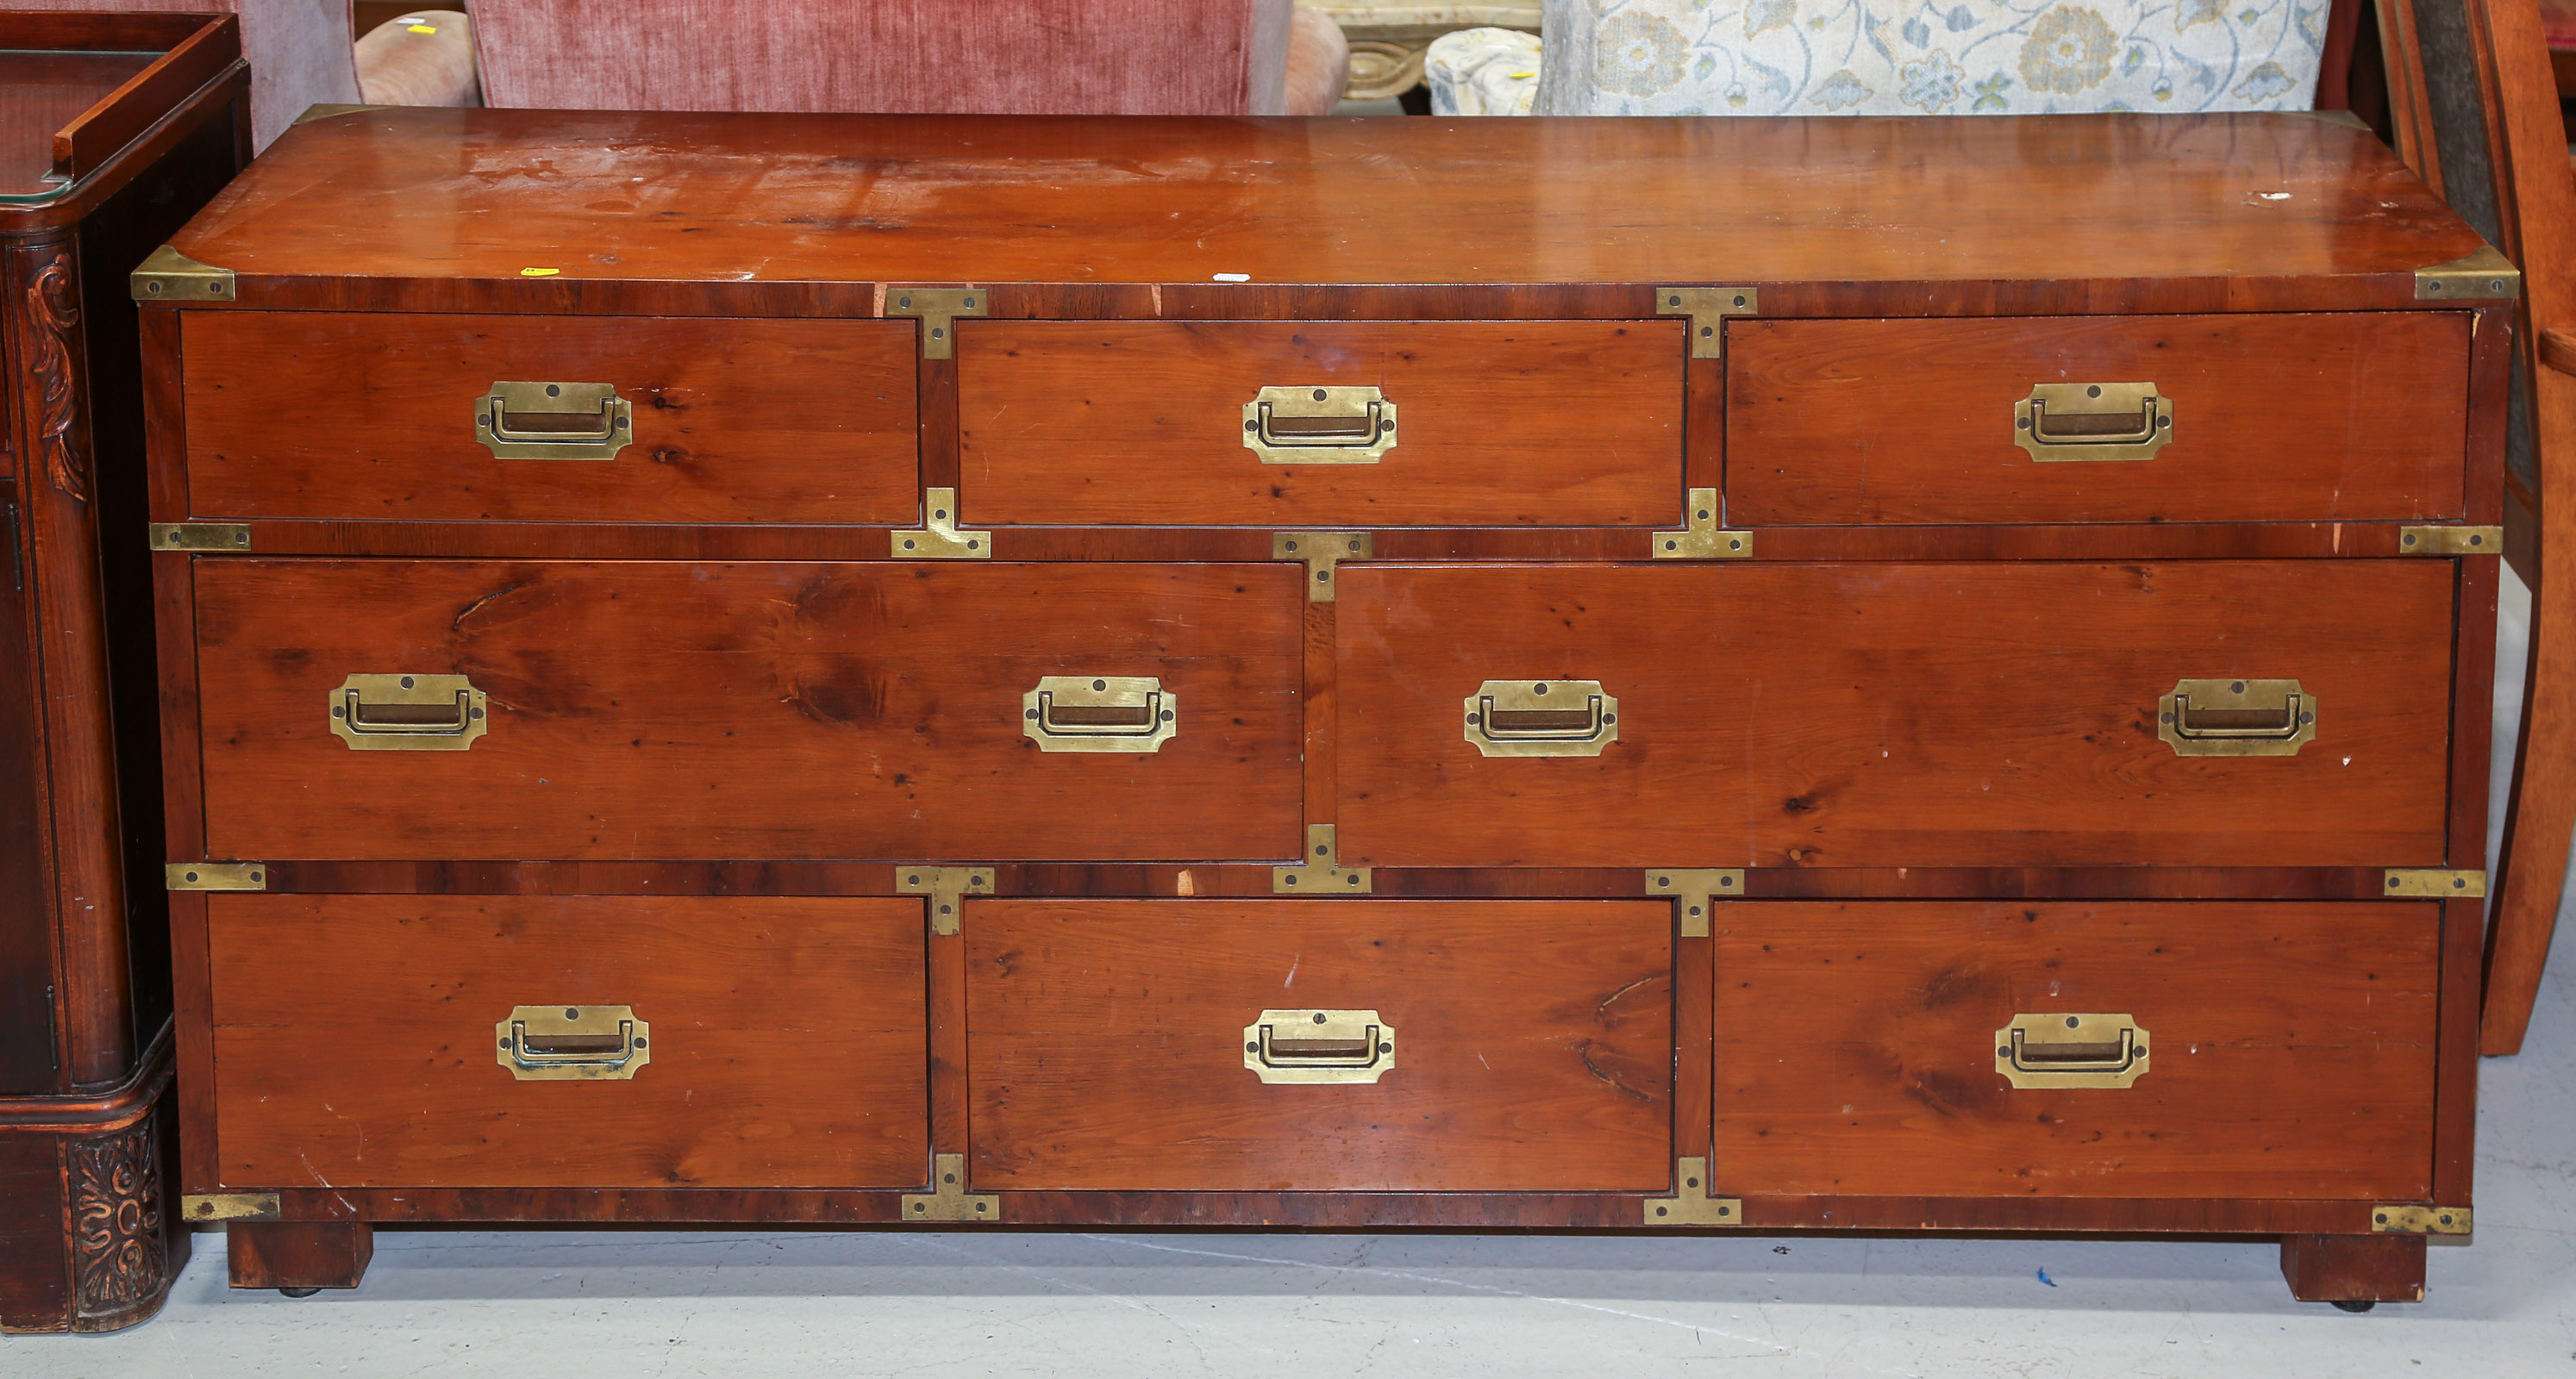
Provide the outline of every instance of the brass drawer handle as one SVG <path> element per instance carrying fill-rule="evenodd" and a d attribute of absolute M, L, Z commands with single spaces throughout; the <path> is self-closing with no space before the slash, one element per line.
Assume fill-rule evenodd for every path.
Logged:
<path fill-rule="evenodd" d="M 465 750 L 488 729 L 488 706 L 486 693 L 474 688 L 467 676 L 450 674 L 352 674 L 329 695 L 329 728 L 353 750 Z"/>
<path fill-rule="evenodd" d="M 1517 681 L 1489 680 L 1463 702 L 1464 738 L 1485 756 L 1597 756 L 1619 736 L 1617 698 L 1607 695 L 1600 682 L 1587 680 Z"/>
<path fill-rule="evenodd" d="M 553 382 L 494 382 L 476 402 L 476 438 L 500 459 L 611 460 L 632 440 L 631 404 L 619 396 L 613 384 Z"/>
<path fill-rule="evenodd" d="M 517 1006 L 495 1026 L 496 1061 L 520 1080 L 629 1080 L 650 1061 L 649 1026 L 626 1005 L 584 1006 Z"/>
<path fill-rule="evenodd" d="M 1265 1084 L 1341 1084 L 1374 1083 L 1396 1065 L 1395 1031 L 1373 1010 L 1273 1010 L 1264 1010 L 1244 1031 L 1245 1065 Z"/>
<path fill-rule="evenodd" d="M 1048 676 L 1023 696 L 1023 732 L 1045 752 L 1154 752 L 1177 734 L 1177 697 L 1153 677 Z"/>
<path fill-rule="evenodd" d="M 1375 464 L 1397 444 L 1397 408 L 1375 387 L 1310 386 L 1265 386 L 1242 409 L 1243 444 L 1267 464 Z"/>
<path fill-rule="evenodd" d="M 1996 1033 L 1995 1069 L 2016 1089 L 2083 1088 L 2127 1088 L 2149 1069 L 2148 1033 L 2128 1014 L 2020 1013 Z"/>
<path fill-rule="evenodd" d="M 2317 701 L 2294 679 L 2184 679 L 2165 696 L 2158 711 L 2158 735 L 2180 756 L 2292 756 L 2316 736 Z"/>
<path fill-rule="evenodd" d="M 2029 396 L 2016 404 L 2014 441 L 2036 460 L 2045 462 L 2146 460 L 2173 439 L 2174 404 L 2151 383 L 2034 384 Z"/>

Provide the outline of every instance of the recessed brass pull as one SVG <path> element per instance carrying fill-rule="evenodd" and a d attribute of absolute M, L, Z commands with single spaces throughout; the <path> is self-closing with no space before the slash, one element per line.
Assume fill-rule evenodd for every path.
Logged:
<path fill-rule="evenodd" d="M 1463 702 L 1464 738 L 1485 756 L 1596 756 L 1618 738 L 1618 701 L 1605 693 L 1600 682 L 1585 680 L 1529 681 L 1488 680 Z"/>
<path fill-rule="evenodd" d="M 1265 1010 L 1244 1031 L 1245 1065 L 1265 1083 L 1374 1083 L 1396 1065 L 1395 1031 L 1373 1010 Z"/>
<path fill-rule="evenodd" d="M 518 1006 L 495 1026 L 496 1061 L 520 1080 L 629 1080 L 650 1061 L 649 1024 L 636 1018 L 631 1006 Z"/>
<path fill-rule="evenodd" d="M 2022 1013 L 1996 1032 L 1995 1070 L 2017 1089 L 2076 1088 L 2127 1088 L 2149 1069 L 2148 1033 L 2129 1014 Z"/>
<path fill-rule="evenodd" d="M 476 402 L 476 436 L 497 458 L 551 460 L 611 460 L 632 440 L 631 403 L 619 397 L 613 384 L 552 382 L 495 382 Z"/>
<path fill-rule="evenodd" d="M 2145 460 L 2173 439 L 2174 404 L 2150 383 L 2039 384 L 2015 406 L 2014 441 L 2035 459 L 2044 462 Z"/>
<path fill-rule="evenodd" d="M 1396 407 L 1375 387 L 1306 386 L 1264 387 L 1242 409 L 1243 444 L 1267 464 L 1375 464 L 1398 443 Z"/>
<path fill-rule="evenodd" d="M 2293 756 L 2316 735 L 2317 701 L 2294 679 L 2188 679 L 2179 681 L 2163 699 L 2158 710 L 2158 735 L 2180 756 Z"/>
<path fill-rule="evenodd" d="M 1155 752 L 1177 733 L 1177 698 L 1154 677 L 1048 676 L 1023 696 L 1023 732 L 1045 752 Z"/>
<path fill-rule="evenodd" d="M 485 693 L 474 688 L 466 676 L 449 674 L 352 674 L 329 695 L 329 728 L 353 750 L 465 750 L 488 729 L 488 702 Z"/>

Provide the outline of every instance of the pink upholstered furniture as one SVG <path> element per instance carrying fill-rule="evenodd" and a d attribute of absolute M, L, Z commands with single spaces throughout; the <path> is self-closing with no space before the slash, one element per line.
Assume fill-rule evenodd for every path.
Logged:
<path fill-rule="evenodd" d="M 838 112 L 1213 114 L 1323 113 L 1292 110 L 1286 94 L 1293 29 L 1291 0 L 765 0 L 653 0 L 473 0 L 475 36 L 485 101 L 495 107 Z M 1309 81 L 1303 103 L 1313 102 L 1325 83 Z"/>
<path fill-rule="evenodd" d="M 229 12 L 240 15 L 243 55 L 252 70 L 251 110 L 256 143 L 263 148 L 314 103 L 356 103 L 360 98 L 352 47 L 349 0 L 8 0 L 8 9 L 37 10 Z"/>

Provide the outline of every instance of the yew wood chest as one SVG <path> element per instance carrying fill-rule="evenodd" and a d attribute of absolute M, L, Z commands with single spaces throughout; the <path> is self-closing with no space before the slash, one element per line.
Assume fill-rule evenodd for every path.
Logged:
<path fill-rule="evenodd" d="M 304 123 L 142 268 L 188 1216 L 229 1223 L 238 1285 L 353 1286 L 375 1223 L 601 1221 L 1745 1231 L 2066 1231 L 2276 1236 L 2298 1295 L 2356 1305 L 2421 1296 L 2426 1243 L 2467 1233 L 2510 268 L 2362 130 L 2311 116 L 1936 120 L 1052 120 L 365 110 Z"/>

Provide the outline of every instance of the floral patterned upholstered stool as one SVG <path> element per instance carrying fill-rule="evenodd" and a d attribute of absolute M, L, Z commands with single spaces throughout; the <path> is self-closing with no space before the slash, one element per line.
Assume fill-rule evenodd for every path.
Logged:
<path fill-rule="evenodd" d="M 1347 100 L 1377 100 L 1397 97 L 1425 83 L 1424 62 L 1428 45 L 1445 34 L 1475 28 L 1505 28 L 1537 33 L 1541 19 L 1541 0 L 1503 0 L 1499 3 L 1434 4 L 1320 3 L 1308 1 L 1339 25 L 1351 46 L 1351 77 Z"/>
<path fill-rule="evenodd" d="M 2010 0 L 1714 0 L 1546 0 L 1544 73 L 1536 108 L 1541 114 L 1738 115 L 2186 112 L 2309 109 L 2314 103 L 2330 7 L 2291 0 L 2079 0 L 2025 7 Z"/>

